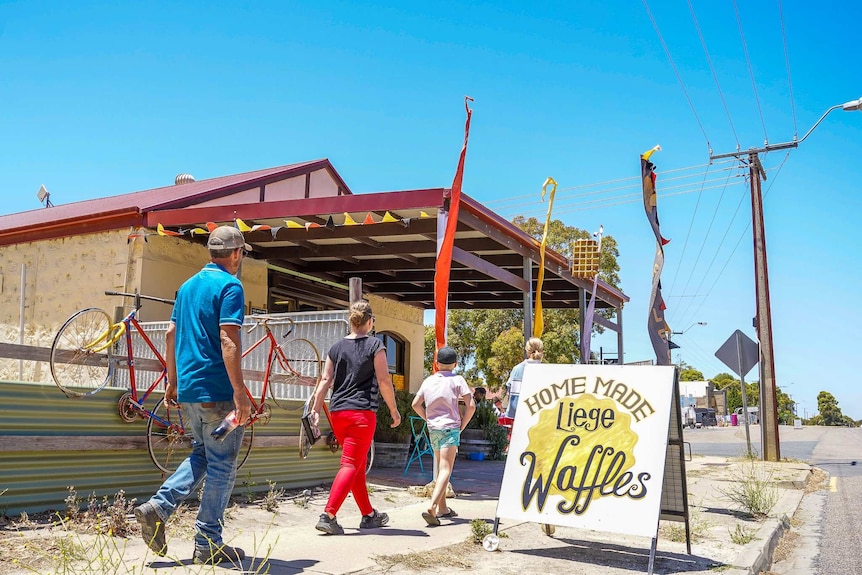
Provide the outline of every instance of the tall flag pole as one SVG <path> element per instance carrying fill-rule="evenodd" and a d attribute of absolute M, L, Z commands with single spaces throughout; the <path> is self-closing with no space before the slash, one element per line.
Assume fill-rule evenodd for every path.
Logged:
<path fill-rule="evenodd" d="M 670 330 L 665 319 L 666 306 L 661 293 L 661 273 L 664 263 L 664 257 L 663 246 L 670 242 L 661 236 L 657 208 L 657 196 L 655 186 L 656 177 L 654 164 L 650 162 L 650 158 L 653 153 L 661 150 L 659 145 L 641 155 L 641 167 L 644 205 L 647 217 L 653 230 L 656 240 L 656 253 L 654 262 L 648 328 L 650 338 L 657 360 L 657 365 L 671 365 L 670 350 L 668 339 Z"/>
<path fill-rule="evenodd" d="M 599 230 L 592 235 L 598 238 L 598 242 L 597 251 L 599 259 L 599 266 L 593 278 L 593 284 L 592 291 L 585 315 L 584 324 L 582 327 L 581 336 L 582 339 L 581 348 L 582 355 L 581 360 L 581 364 L 589 364 L 590 360 L 590 349 L 593 319 L 595 311 L 595 304 L 601 257 L 601 248 L 603 232 L 603 226 L 600 225 Z"/>
<path fill-rule="evenodd" d="M 437 250 L 434 285 L 435 319 L 435 332 L 436 346 L 434 355 L 436 364 L 436 350 L 446 345 L 448 301 L 448 292 L 451 268 L 452 255 L 459 213 L 464 166 L 467 149 L 472 111 L 467 103 L 474 100 L 468 96 L 465 96 L 466 119 L 463 144 L 452 185 L 450 191 L 444 192 L 444 197 L 443 207 L 438 211 Z"/>
<path fill-rule="evenodd" d="M 543 202 L 549 187 L 551 187 L 546 220 L 540 248 L 540 263 L 537 281 L 536 296 L 534 318 L 533 337 L 541 338 L 544 328 L 543 317 L 543 311 L 541 298 L 545 267 L 545 257 L 548 235 L 551 219 L 554 198 L 557 187 L 557 183 L 553 178 L 548 177 L 542 187 L 542 200 Z"/>

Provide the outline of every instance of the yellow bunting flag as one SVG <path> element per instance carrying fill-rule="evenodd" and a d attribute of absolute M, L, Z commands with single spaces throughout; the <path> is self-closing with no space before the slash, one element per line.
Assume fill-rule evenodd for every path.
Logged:
<path fill-rule="evenodd" d="M 543 314 L 541 298 L 545 267 L 545 256 L 548 233 L 551 220 L 552 211 L 554 198 L 557 187 L 556 181 L 549 176 L 544 183 L 542 189 L 542 201 L 543 201 L 550 185 L 550 195 L 546 220 L 540 250 L 540 263 L 537 282 L 533 332 L 533 337 L 541 337 L 544 329 Z"/>
<path fill-rule="evenodd" d="M 431 217 L 428 213 L 424 211 L 420 211 L 420 218 L 429 218 Z"/>
<path fill-rule="evenodd" d="M 348 212 L 344 212 L 344 217 L 345 217 L 343 225 L 347 226 L 358 225 L 358 223 L 352 218 Z"/>
<path fill-rule="evenodd" d="M 235 219 L 235 220 L 237 228 L 242 232 L 244 233 L 252 231 L 252 227 L 248 225 L 242 220 L 238 218 Z"/>
<path fill-rule="evenodd" d="M 199 235 L 205 235 L 209 233 L 208 231 L 204 229 L 199 227 L 197 227 L 190 229 L 189 232 L 192 236 Z"/>
<path fill-rule="evenodd" d="M 381 223 L 386 223 L 399 222 L 400 220 L 392 216 L 389 211 L 386 211 L 383 218 Z"/>
<path fill-rule="evenodd" d="M 301 228 L 305 227 L 303 225 L 298 223 L 291 220 L 284 220 L 287 227 L 290 228 Z"/>
<path fill-rule="evenodd" d="M 163 236 L 181 236 L 182 234 L 178 232 L 173 231 L 164 229 L 164 228 L 160 222 L 157 226 L 158 235 Z"/>

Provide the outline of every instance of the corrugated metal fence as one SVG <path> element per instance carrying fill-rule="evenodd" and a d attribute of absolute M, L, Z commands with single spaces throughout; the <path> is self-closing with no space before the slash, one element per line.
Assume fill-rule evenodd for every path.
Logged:
<path fill-rule="evenodd" d="M 119 417 L 117 403 L 124 390 L 114 385 L 91 397 L 69 400 L 54 384 L 0 381 L 0 514 L 15 516 L 22 511 L 33 512 L 64 508 L 70 485 L 84 501 L 91 494 L 111 497 L 122 489 L 128 498 L 147 498 L 161 483 L 164 477 L 150 460 L 146 446 L 146 420 L 124 423 Z M 306 460 L 299 460 L 296 446 L 302 402 L 312 393 L 309 386 L 293 386 L 288 395 L 290 409 L 282 410 L 274 406 L 270 423 L 256 426 L 254 445 L 250 457 L 238 474 L 235 493 L 268 490 L 270 480 L 282 488 L 298 488 L 331 481 L 337 470 L 340 455 L 320 446 L 313 449 Z M 290 314 L 294 322 L 292 337 L 302 337 L 313 341 L 323 357 L 333 342 L 347 333 L 346 313 L 341 312 Z M 243 369 L 265 371 L 266 346 L 262 346 L 244 360 Z M 145 329 L 159 349 L 164 349 L 164 324 L 147 324 Z M 250 345 L 263 334 L 262 330 L 244 331 L 244 346 Z M 286 322 L 283 316 L 272 316 L 271 326 L 276 334 Z M 249 389 L 259 398 L 261 382 L 248 381 Z M 147 401 L 152 408 L 158 396 Z"/>

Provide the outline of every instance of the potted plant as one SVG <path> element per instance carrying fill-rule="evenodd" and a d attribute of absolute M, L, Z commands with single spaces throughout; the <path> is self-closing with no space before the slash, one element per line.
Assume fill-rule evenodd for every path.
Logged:
<path fill-rule="evenodd" d="M 408 459 L 412 434 L 410 430 L 408 417 L 414 414 L 412 407 L 412 402 L 415 394 L 405 390 L 395 390 L 397 408 L 402 417 L 402 422 L 395 428 L 390 427 L 393 421 L 385 402 L 381 399 L 377 412 L 377 422 L 374 436 L 375 448 L 375 454 L 374 465 L 382 467 L 404 467 Z"/>

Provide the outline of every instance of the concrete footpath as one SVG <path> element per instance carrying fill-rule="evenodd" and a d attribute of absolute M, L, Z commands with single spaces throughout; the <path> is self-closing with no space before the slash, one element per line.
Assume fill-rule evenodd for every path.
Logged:
<path fill-rule="evenodd" d="M 228 543 L 244 548 L 248 555 L 241 566 L 226 565 L 214 569 L 191 565 L 192 544 L 190 532 L 168 527 L 169 558 L 154 557 L 137 537 L 128 540 L 123 561 L 130 573 L 195 573 L 231 571 L 285 575 L 302 573 L 325 574 L 423 573 L 520 574 L 547 572 L 622 574 L 647 571 L 650 540 L 558 527 L 552 537 L 545 536 L 537 525 L 503 519 L 499 551 L 490 554 L 479 545 L 465 545 L 471 534 L 471 519 L 494 520 L 504 462 L 457 460 L 452 483 L 458 497 L 449 501 L 459 516 L 438 527 L 427 527 L 421 516 L 428 500 L 410 493 L 410 486 L 423 486 L 431 480 L 430 459 L 426 459 L 424 473 L 415 462 L 405 476 L 402 469 L 374 469 L 369 477 L 374 506 L 390 515 L 390 524 L 386 528 L 359 531 L 359 511 L 349 498 L 337 518 L 345 530 L 345 536 L 326 536 L 313 529 L 327 494 L 320 489 L 302 506 L 283 502 L 275 513 L 237 511 L 229 515 L 225 532 Z M 768 569 L 774 547 L 802 499 L 810 467 L 802 463 L 768 463 L 718 457 L 695 457 L 686 467 L 693 540 L 691 556 L 686 553 L 683 523 L 661 522 L 654 573 L 700 573 L 755 574 Z M 768 518 L 760 522 L 745 518 L 723 493 L 753 472 L 776 491 L 778 501 Z M 423 567 L 409 560 L 410 554 L 441 556 L 439 567 Z M 744 535 L 742 543 L 734 543 L 730 534 Z"/>

